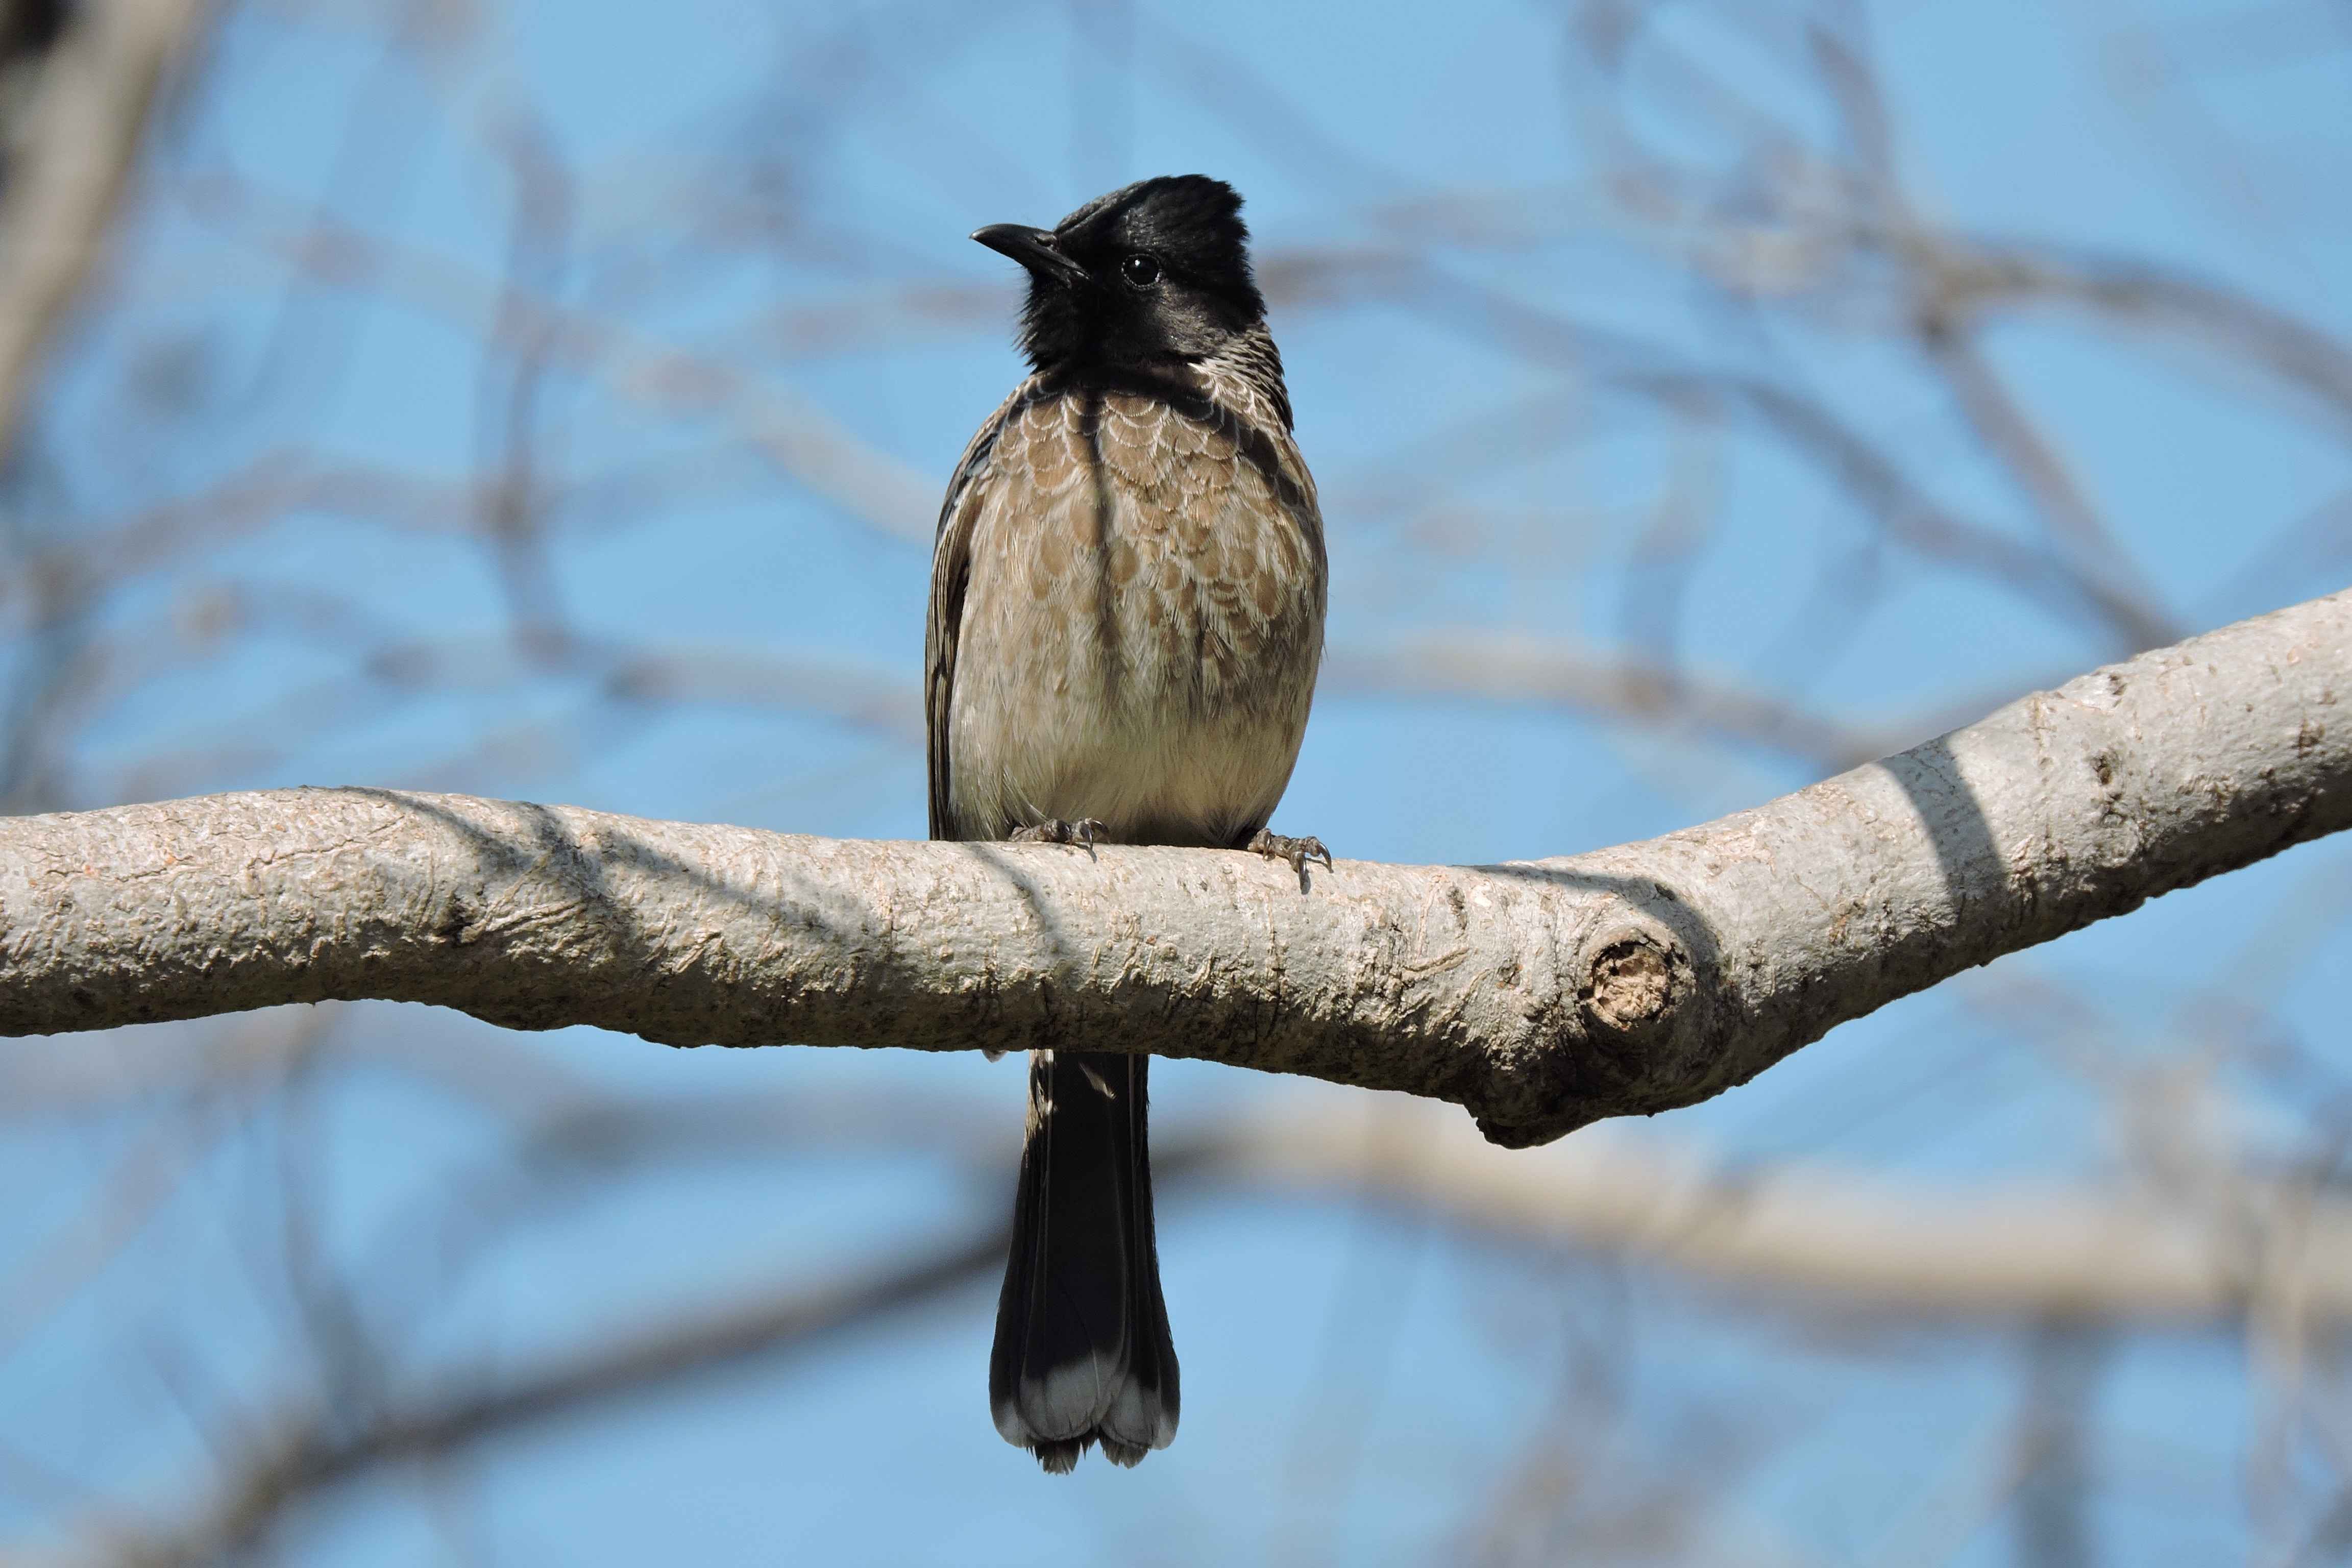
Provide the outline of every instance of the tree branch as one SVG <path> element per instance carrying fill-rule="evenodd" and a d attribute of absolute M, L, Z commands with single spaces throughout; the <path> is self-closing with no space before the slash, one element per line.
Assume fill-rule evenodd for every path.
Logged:
<path fill-rule="evenodd" d="M 102 1543 L 102 1552 L 58 1557 L 57 1563 L 98 1561 L 142 1568 L 221 1563 L 250 1551 L 300 1502 L 389 1464 L 440 1458 L 544 1423 L 591 1415 L 719 1371 L 871 1327 L 884 1316 L 981 1281 L 1001 1269 L 1009 1236 L 994 1227 L 924 1251 L 876 1276 L 750 1300 L 647 1332 L 619 1335 L 582 1352 L 513 1374 L 476 1368 L 445 1379 L 437 1398 L 406 1408 L 363 1413 L 304 1405 L 279 1416 L 195 1516 L 173 1529 L 130 1534 L 120 1519 L 101 1516 L 79 1532 Z"/>
<path fill-rule="evenodd" d="M 1972 1193 L 1904 1186 L 1877 1173 L 1814 1163 L 1740 1163 L 1676 1141 L 1592 1133 L 1532 1154 L 1496 1155 L 1433 1106 L 1402 1101 L 1382 1107 L 1376 1139 L 1363 1122 L 1312 1113 L 1286 1102 L 1222 1130 L 1212 1175 L 1320 1194 L 1337 1191 L 1435 1210 L 1465 1226 L 1600 1250 L 1729 1286 L 1783 1292 L 1846 1315 L 1889 1314 L 1912 1321 L 2104 1322 L 2141 1328 L 2238 1323 L 2265 1296 L 2315 1325 L 2352 1322 L 2352 1205 L 2287 1178 L 2247 1176 L 2242 1186 L 2194 1202 L 2174 1194 L 2050 1185 Z"/>
<path fill-rule="evenodd" d="M 159 86 L 205 12 L 199 0 L 109 0 L 70 30 L 42 82 L 22 169 L 0 220 L 0 453 L 12 447 L 27 404 L 37 362 L 57 321 L 70 307 L 89 278 L 138 153 Z"/>
<path fill-rule="evenodd" d="M 359 788 L 260 792 L 0 821 L 0 1034 L 54 1033 L 337 997 L 427 1001 L 518 1028 L 590 1023 L 670 1043 L 1112 1048 L 1207 1058 L 1464 1103 L 1493 1141 L 1523 1147 L 1601 1118 L 1683 1106 L 1721 1092 L 1847 1020 L 1973 966 L 2352 824 L 2352 725 L 2337 710 L 2352 685 L 2352 590 L 2117 664 L 2011 705 L 1972 726 L 1754 809 L 1654 840 L 1564 858 L 1469 868 L 1346 863 L 1306 885 L 1253 856 L 1198 850 L 828 840 L 530 805 Z"/>

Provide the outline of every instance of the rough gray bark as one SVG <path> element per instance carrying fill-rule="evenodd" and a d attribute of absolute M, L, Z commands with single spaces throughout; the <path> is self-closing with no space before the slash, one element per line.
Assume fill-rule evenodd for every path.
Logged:
<path fill-rule="evenodd" d="M 2253 619 L 2026 698 L 1961 731 L 1748 811 L 1657 839 L 1570 858 L 1473 868 L 1346 862 L 1307 883 L 1251 856 L 1202 850 L 837 841 L 528 805 L 360 788 L 265 792 L 0 821 L 0 1034 L 54 1033 L 337 997 L 435 1002 L 517 1028 L 590 1023 L 673 1044 L 806 1044 L 1012 1049 L 1076 1042 L 1297 1073 L 1464 1103 L 1497 1143 L 1538 1144 L 1598 1118 L 1686 1105 L 1740 1082 L 1837 1025 L 1968 968 L 2352 824 L 2352 730 L 2337 702 L 2352 686 L 2352 591 Z"/>

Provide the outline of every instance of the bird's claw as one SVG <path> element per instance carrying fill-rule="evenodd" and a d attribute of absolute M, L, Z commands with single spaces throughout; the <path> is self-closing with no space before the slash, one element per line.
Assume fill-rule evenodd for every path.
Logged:
<path fill-rule="evenodd" d="M 1287 861 L 1303 881 L 1308 862 L 1319 860 L 1328 870 L 1332 868 L 1331 854 L 1318 838 L 1311 836 L 1295 837 L 1276 834 L 1261 829 L 1250 840 L 1246 848 L 1268 858 Z"/>
<path fill-rule="evenodd" d="M 1097 841 L 1108 839 L 1108 825 L 1099 819 L 1087 817 L 1074 822 L 1055 818 L 1017 829 L 1010 836 L 1010 842 L 1076 845 L 1085 848 L 1091 854 Z"/>

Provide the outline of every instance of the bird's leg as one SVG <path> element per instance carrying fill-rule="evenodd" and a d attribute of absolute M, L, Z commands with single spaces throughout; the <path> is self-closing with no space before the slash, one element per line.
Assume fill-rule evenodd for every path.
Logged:
<path fill-rule="evenodd" d="M 1009 836 L 1009 842 L 1076 845 L 1091 852 L 1097 841 L 1108 841 L 1108 825 L 1099 819 L 1086 817 L 1074 822 L 1055 818 L 1017 829 Z"/>
<path fill-rule="evenodd" d="M 1328 870 L 1333 868 L 1329 851 L 1317 837 L 1287 837 L 1261 828 L 1244 847 L 1271 859 L 1286 860 L 1304 881 L 1306 864 L 1319 859 Z"/>

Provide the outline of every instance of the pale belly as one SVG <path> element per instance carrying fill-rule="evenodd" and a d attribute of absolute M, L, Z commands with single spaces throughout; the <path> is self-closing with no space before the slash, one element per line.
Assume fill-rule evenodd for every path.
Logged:
<path fill-rule="evenodd" d="M 1310 489 L 1283 486 L 1235 455 L 1218 432 L 1143 400 L 1110 396 L 1092 410 L 1045 404 L 1013 421 L 996 449 L 998 470 L 1025 476 L 1021 483 L 989 486 L 978 498 L 950 712 L 950 795 L 960 836 L 993 838 L 1049 819 L 1099 819 L 1115 840 L 1235 846 L 1270 817 L 1297 757 L 1320 656 L 1324 563 Z"/>

